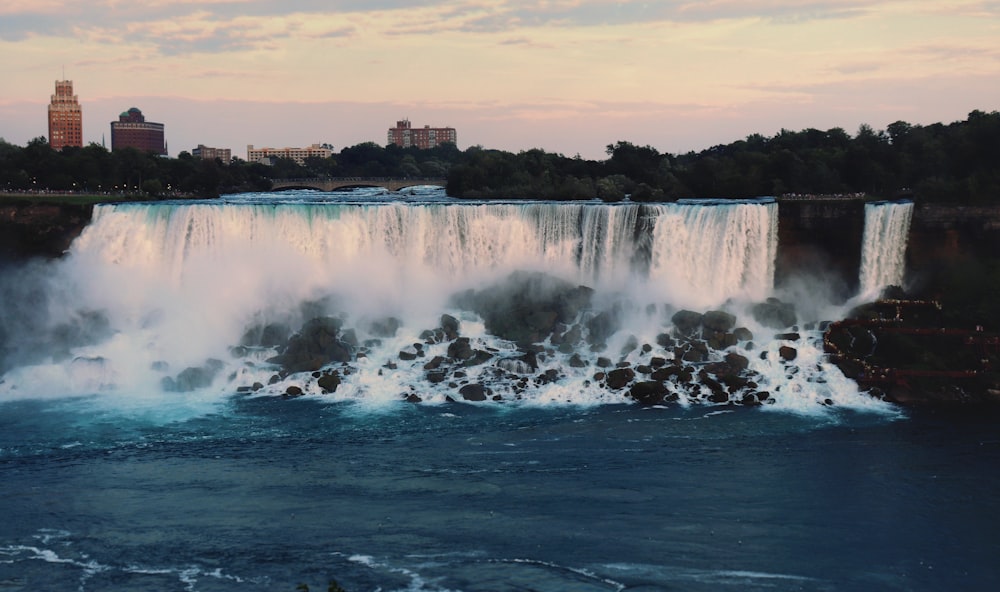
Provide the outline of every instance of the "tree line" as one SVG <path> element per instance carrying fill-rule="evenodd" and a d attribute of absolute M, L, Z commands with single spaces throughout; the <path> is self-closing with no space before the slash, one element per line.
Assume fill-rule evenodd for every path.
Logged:
<path fill-rule="evenodd" d="M 691 197 L 737 198 L 797 194 L 863 194 L 889 198 L 903 194 L 932 202 L 977 204 L 994 202 L 1000 194 L 1000 112 L 972 111 L 964 121 L 922 126 L 897 120 L 882 131 L 863 124 L 853 136 L 842 129 L 789 131 L 784 129 L 770 137 L 759 134 L 697 152 L 676 155 L 622 141 L 607 146 L 606 160 L 589 160 L 535 149 L 514 153 L 474 146 L 462 151 L 450 143 L 427 149 L 384 146 L 368 142 L 345 148 L 327 158 L 309 158 L 302 164 L 290 159 L 276 159 L 269 164 L 195 159 L 187 151 L 172 159 L 130 149 L 110 151 L 97 144 L 55 152 L 41 136 L 21 148 L 0 139 L 0 189 L 8 192 L 65 191 L 96 193 L 121 192 L 143 198 L 187 196 L 210 197 L 226 193 L 269 190 L 274 179 L 322 177 L 446 178 L 448 194 L 457 198 L 574 200 L 581 199 L 660 201 Z"/>

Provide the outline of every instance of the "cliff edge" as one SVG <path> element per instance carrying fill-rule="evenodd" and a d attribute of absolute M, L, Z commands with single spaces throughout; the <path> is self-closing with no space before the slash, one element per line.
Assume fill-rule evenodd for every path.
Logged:
<path fill-rule="evenodd" d="M 74 239 L 79 236 L 92 219 L 93 205 L 30 203 L 0 205 L 0 261 L 16 261 L 34 258 L 57 258 L 62 256 L 69 248 Z"/>

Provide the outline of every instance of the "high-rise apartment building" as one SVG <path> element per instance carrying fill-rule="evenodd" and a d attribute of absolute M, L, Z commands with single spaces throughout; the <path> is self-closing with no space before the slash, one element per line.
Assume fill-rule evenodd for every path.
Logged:
<path fill-rule="evenodd" d="M 387 144 L 394 144 L 405 148 L 412 146 L 425 149 L 433 147 L 446 142 L 457 144 L 457 134 L 455 129 L 450 127 L 440 128 L 432 128 L 426 125 L 422 128 L 412 128 L 410 121 L 405 119 L 396 122 L 396 126 L 388 130 L 387 139 Z"/>
<path fill-rule="evenodd" d="M 166 155 L 167 151 L 164 132 L 164 123 L 146 122 L 142 113 L 138 108 L 132 107 L 128 111 L 121 113 L 117 122 L 111 122 L 111 138 L 112 150 L 118 150 L 124 148 L 131 147 L 141 151 L 153 152 L 157 154 Z"/>
<path fill-rule="evenodd" d="M 195 158 L 210 160 L 219 159 L 225 164 L 229 164 L 232 160 L 231 149 L 225 149 L 210 147 L 200 144 L 192 150 L 191 155 Z"/>
<path fill-rule="evenodd" d="M 82 147 L 82 110 L 77 97 L 73 92 L 73 82 L 68 80 L 55 81 L 55 94 L 51 95 L 51 99 L 48 109 L 48 126 L 49 144 L 53 149 L 58 151 L 67 146 Z"/>

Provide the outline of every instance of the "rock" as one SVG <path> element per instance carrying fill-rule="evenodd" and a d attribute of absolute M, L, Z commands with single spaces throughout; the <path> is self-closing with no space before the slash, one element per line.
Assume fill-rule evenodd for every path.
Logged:
<path fill-rule="evenodd" d="M 588 330 L 587 341 L 592 344 L 603 344 L 620 328 L 620 314 L 614 311 L 603 311 L 598 314 L 587 321 L 586 326 Z"/>
<path fill-rule="evenodd" d="M 347 363 L 352 359 L 353 348 L 338 339 L 338 333 L 341 327 L 341 321 L 334 317 L 317 317 L 306 323 L 299 332 L 290 338 L 284 352 L 267 361 L 278 364 L 289 372 L 306 372 L 318 370 L 324 366 L 333 362 Z"/>
<path fill-rule="evenodd" d="M 702 326 L 713 331 L 722 332 L 727 332 L 735 327 L 736 316 L 724 311 L 715 310 L 707 312 L 702 316 L 701 321 Z"/>
<path fill-rule="evenodd" d="M 263 325 L 256 325 L 249 328 L 245 331 L 240 341 L 240 345 L 246 347 L 277 347 L 285 344 L 291 334 L 291 329 L 283 323 L 270 323 Z"/>
<path fill-rule="evenodd" d="M 635 375 L 634 371 L 630 368 L 616 368 L 606 373 L 606 383 L 608 387 L 614 390 L 619 390 L 625 387 L 634 379 Z"/>
<path fill-rule="evenodd" d="M 656 340 L 657 344 L 664 349 L 669 349 L 674 347 L 676 343 L 674 339 L 669 335 L 665 333 L 661 333 L 657 335 Z"/>
<path fill-rule="evenodd" d="M 447 340 L 451 341 L 457 338 L 459 334 L 459 321 L 454 316 L 447 314 L 442 314 L 440 321 L 440 326 Z"/>
<path fill-rule="evenodd" d="M 299 386 L 291 385 L 286 388 L 286 390 L 283 394 L 284 397 L 298 397 L 304 395 L 303 391 Z"/>
<path fill-rule="evenodd" d="M 423 368 L 426 370 L 432 370 L 440 368 L 443 364 L 447 361 L 445 357 L 441 356 L 434 356 L 431 360 L 424 364 Z"/>
<path fill-rule="evenodd" d="M 751 310 L 753 316 L 758 323 L 772 329 L 782 329 L 790 327 L 796 323 L 797 319 L 793 304 L 784 303 L 775 298 L 769 298 L 763 303 L 759 303 L 754 305 Z"/>
<path fill-rule="evenodd" d="M 675 313 L 671 318 L 673 324 L 676 332 L 679 335 L 685 336 L 693 334 L 701 327 L 703 314 L 688 310 L 682 310 Z"/>
<path fill-rule="evenodd" d="M 332 393 L 336 391 L 341 382 L 341 378 L 339 373 L 334 371 L 322 374 L 317 380 L 317 385 L 321 388 L 323 393 L 326 394 Z"/>
<path fill-rule="evenodd" d="M 180 372 L 176 378 L 165 377 L 161 381 L 161 387 L 164 391 L 171 392 L 189 392 L 197 389 L 209 387 L 219 372 L 223 367 L 223 361 L 212 359 L 207 361 L 203 366 L 197 367 L 189 367 Z"/>
<path fill-rule="evenodd" d="M 452 303 L 462 308 L 475 311 L 483 318 L 487 331 L 496 336 L 519 343 L 539 343 L 549 337 L 559 323 L 570 324 L 583 308 L 588 306 L 593 291 L 589 288 L 572 284 L 540 272 L 514 272 L 501 282 L 477 292 L 471 290 L 453 296 Z"/>
<path fill-rule="evenodd" d="M 638 339 L 633 335 L 629 335 L 629 336 L 620 351 L 620 356 L 626 356 L 633 351 L 635 351 L 639 346 Z"/>
<path fill-rule="evenodd" d="M 582 368 L 587 366 L 586 362 L 575 352 L 570 358 L 568 362 L 568 366 L 575 368 Z"/>
<path fill-rule="evenodd" d="M 781 346 L 779 349 L 779 355 L 783 360 L 788 361 L 794 361 L 797 357 L 797 351 L 795 348 L 788 346 Z"/>
<path fill-rule="evenodd" d="M 369 331 L 373 336 L 383 338 L 394 337 L 399 329 L 402 325 L 402 323 L 398 318 L 392 317 L 386 317 L 386 318 L 374 320 L 369 325 Z"/>
<path fill-rule="evenodd" d="M 733 334 L 736 339 L 744 342 L 749 341 L 753 339 L 753 333 L 748 329 L 744 327 L 741 327 L 734 329 Z"/>
<path fill-rule="evenodd" d="M 447 352 L 449 358 L 456 360 L 462 361 L 470 359 L 475 355 L 474 351 L 471 346 L 470 341 L 468 337 L 460 337 L 449 344 Z"/>
<path fill-rule="evenodd" d="M 670 392 L 664 383 L 657 381 L 644 381 L 633 384 L 629 390 L 628 396 L 643 405 L 656 405 L 677 399 L 676 395 Z"/>
<path fill-rule="evenodd" d="M 478 383 L 473 383 L 464 386 L 459 389 L 459 393 L 463 398 L 464 400 L 476 402 L 481 401 L 485 401 L 490 393 L 486 387 Z"/>

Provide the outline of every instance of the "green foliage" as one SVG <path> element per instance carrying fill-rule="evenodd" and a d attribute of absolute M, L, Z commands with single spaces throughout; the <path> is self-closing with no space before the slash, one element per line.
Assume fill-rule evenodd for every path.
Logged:
<path fill-rule="evenodd" d="M 862 124 L 853 138 L 842 129 L 790 131 L 783 129 L 770 138 L 757 133 L 732 143 L 681 155 L 662 154 L 654 148 L 622 141 L 606 146 L 607 160 L 595 161 L 532 149 L 516 154 L 474 146 L 462 151 L 450 143 L 427 149 L 382 146 L 368 142 L 345 148 L 329 158 L 309 158 L 302 165 L 290 159 L 278 159 L 272 164 L 200 160 L 183 151 L 175 160 L 128 149 L 112 152 L 99 145 L 53 151 L 43 137 L 35 138 L 22 148 L 0 140 L 0 191 L 29 193 L 47 191 L 81 192 L 140 198 L 209 197 L 224 193 L 267 190 L 276 179 L 323 177 L 446 177 L 449 196 L 478 199 L 620 200 L 659 201 L 688 197 L 744 198 L 768 195 L 861 193 L 883 197 L 911 195 L 917 200 L 962 204 L 993 203 L 1000 194 L 1000 112 L 972 111 L 966 121 L 922 126 L 896 120 L 883 131 Z"/>
<path fill-rule="evenodd" d="M 48 200 L 58 193 L 102 195 L 107 199 L 139 198 L 213 197 L 225 192 L 263 190 L 270 188 L 270 181 L 262 174 L 261 165 L 225 164 L 218 160 L 193 159 L 188 153 L 183 153 L 175 160 L 129 148 L 112 152 L 95 143 L 82 148 L 67 147 L 58 152 L 52 150 L 44 138 L 34 138 L 23 149 L 0 140 L 0 192 L 44 195 Z"/>
<path fill-rule="evenodd" d="M 1000 113 L 973 111 L 966 121 L 922 126 L 896 120 L 884 132 L 862 124 L 853 138 L 841 128 L 826 130 L 808 129 L 796 132 L 783 129 L 771 138 L 755 133 L 743 140 L 681 155 L 661 154 L 654 148 L 621 141 L 607 146 L 608 159 L 600 163 L 532 150 L 515 154 L 476 147 L 468 149 L 452 167 L 447 181 L 450 196 L 474 198 L 600 199 L 611 202 L 629 197 L 635 201 L 656 201 L 690 197 L 738 198 L 790 194 L 837 194 L 860 193 L 883 197 L 912 194 L 918 200 L 959 203 L 988 203 L 1000 197 Z"/>

